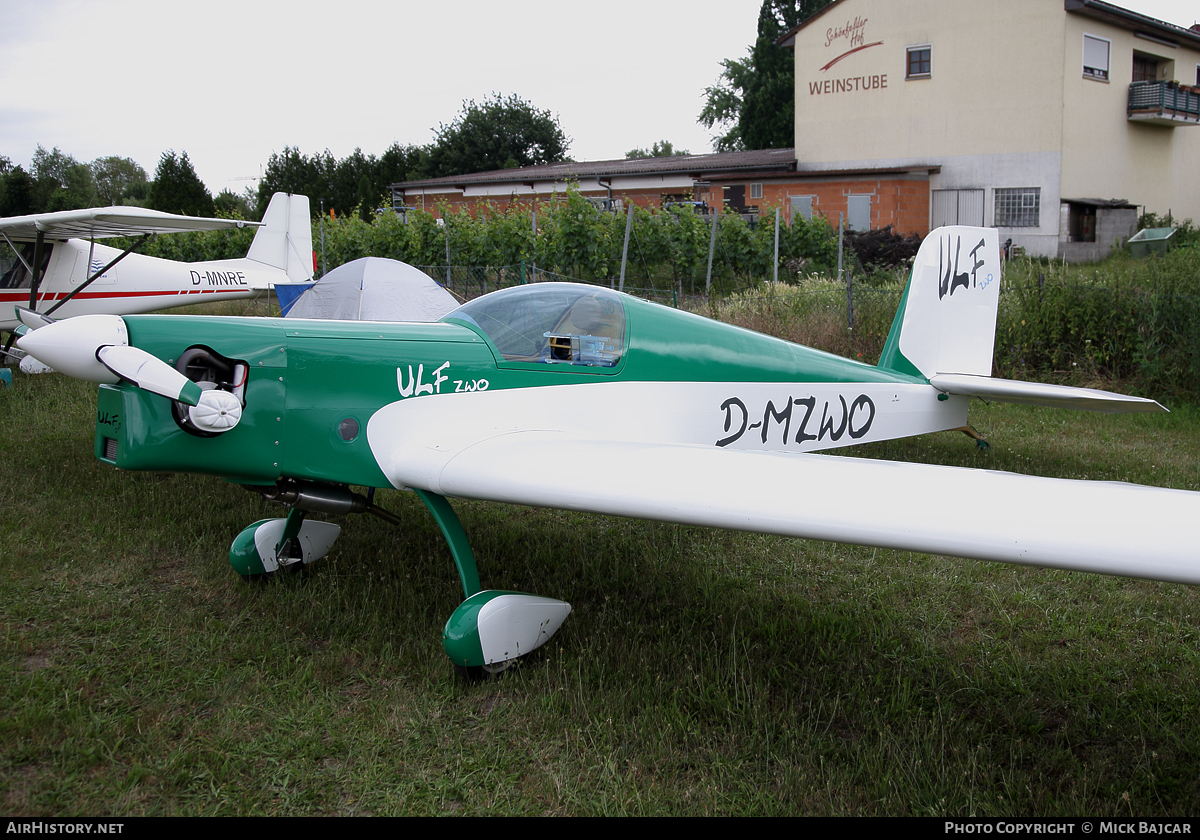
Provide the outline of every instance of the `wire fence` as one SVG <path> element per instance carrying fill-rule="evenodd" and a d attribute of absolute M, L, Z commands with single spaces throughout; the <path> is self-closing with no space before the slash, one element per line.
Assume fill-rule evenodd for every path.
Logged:
<path fill-rule="evenodd" d="M 1089 379 L 1121 381 L 1148 393 L 1196 396 L 1200 391 L 1200 296 L 1114 289 L 1100 285 L 1032 280 L 1014 276 L 1001 287 L 994 360 L 994 375 L 1016 378 L 1056 378 L 1086 383 Z M 679 284 L 654 287 L 625 285 L 624 292 L 644 299 L 704 315 L 869 363 L 877 362 L 904 292 L 901 282 L 879 287 L 853 276 L 842 282 L 811 275 L 784 282 L 761 280 L 733 293 L 711 296 L 684 293 Z M 574 278 L 528 265 L 494 267 L 418 266 L 462 302 L 507 287 L 536 282 L 581 282 Z M 591 285 L 619 288 L 619 279 L 591 281 Z"/>

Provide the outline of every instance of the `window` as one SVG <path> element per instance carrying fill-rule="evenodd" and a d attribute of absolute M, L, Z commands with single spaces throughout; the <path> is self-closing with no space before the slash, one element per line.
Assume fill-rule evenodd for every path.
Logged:
<path fill-rule="evenodd" d="M 760 183 L 750 185 L 750 199 L 761 199 L 763 196 L 763 185 Z"/>
<path fill-rule="evenodd" d="M 32 276 L 25 266 L 33 263 L 35 251 L 35 243 L 31 242 L 17 243 L 18 253 L 24 259 L 13 259 L 0 276 L 0 289 L 30 288 L 32 284 Z M 49 243 L 44 244 L 42 256 L 42 263 L 39 269 L 39 276 L 44 278 L 54 247 Z"/>
<path fill-rule="evenodd" d="M 1138 53 L 1133 53 L 1132 76 L 1132 82 L 1148 81 L 1152 82 L 1158 80 L 1158 62 L 1156 58 Z"/>
<path fill-rule="evenodd" d="M 518 286 L 476 299 L 446 315 L 444 320 L 460 322 L 486 335 L 505 360 L 549 365 L 570 365 L 582 368 L 615 367 L 620 360 L 625 345 L 625 316 L 622 301 L 616 293 L 598 287 L 553 283 L 538 283 Z"/>
<path fill-rule="evenodd" d="M 1040 188 L 995 188 L 994 227 L 1037 227 L 1040 223 Z"/>
<path fill-rule="evenodd" d="M 1110 44 L 1109 40 L 1085 34 L 1083 38 L 1083 77 L 1105 81 L 1109 80 L 1109 66 Z"/>
<path fill-rule="evenodd" d="M 931 45 L 920 45 L 907 48 L 906 79 L 930 78 L 931 74 Z"/>

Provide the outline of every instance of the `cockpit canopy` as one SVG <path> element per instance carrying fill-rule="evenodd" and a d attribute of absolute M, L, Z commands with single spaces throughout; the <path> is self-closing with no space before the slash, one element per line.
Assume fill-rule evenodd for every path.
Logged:
<path fill-rule="evenodd" d="M 445 316 L 443 320 L 463 322 L 483 333 L 505 360 L 512 361 L 602 367 L 615 367 L 626 349 L 625 309 L 619 294 L 599 287 L 557 283 L 540 283 L 520 286 L 490 294 L 465 304 Z"/>

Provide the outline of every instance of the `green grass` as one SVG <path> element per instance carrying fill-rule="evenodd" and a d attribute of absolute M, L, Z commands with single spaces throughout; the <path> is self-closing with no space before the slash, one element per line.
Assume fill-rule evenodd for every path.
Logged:
<path fill-rule="evenodd" d="M 0 592 L 0 801 L 9 815 L 348 814 L 544 814 L 1193 815 L 1200 802 L 1200 592 L 1191 587 L 484 503 L 455 502 L 479 560 L 483 584 L 564 598 L 576 609 L 552 642 L 523 667 L 491 683 L 461 684 L 441 651 L 439 630 L 462 596 L 437 527 L 413 495 L 384 491 L 379 502 L 402 518 L 398 527 L 367 517 L 347 517 L 334 552 L 307 572 L 267 586 L 247 586 L 224 559 L 231 540 L 247 523 L 282 512 L 232 484 L 197 476 L 117 472 L 91 457 L 95 387 L 56 376 L 17 377 L 1 393 Z M 858 455 L 1198 489 L 1200 410 L 1172 405 L 1171 415 L 1123 417 L 975 404 L 971 420 L 993 443 L 986 454 L 955 433 L 860 447 Z M 962 500 L 930 499 L 954 516 Z"/>

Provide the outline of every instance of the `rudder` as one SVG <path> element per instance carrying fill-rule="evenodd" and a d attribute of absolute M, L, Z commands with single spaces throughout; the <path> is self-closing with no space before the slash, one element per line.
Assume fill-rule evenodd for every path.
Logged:
<path fill-rule="evenodd" d="M 286 271 L 289 280 L 296 282 L 306 282 L 313 278 L 313 258 L 310 209 L 308 196 L 275 192 L 262 218 L 263 224 L 256 234 L 246 258 Z"/>
<path fill-rule="evenodd" d="M 935 229 L 924 240 L 915 259 L 912 272 L 879 361 L 879 367 L 928 378 L 940 374 L 991 375 L 1001 273 L 1000 266 L 998 232 L 993 228 L 953 226 Z"/>

